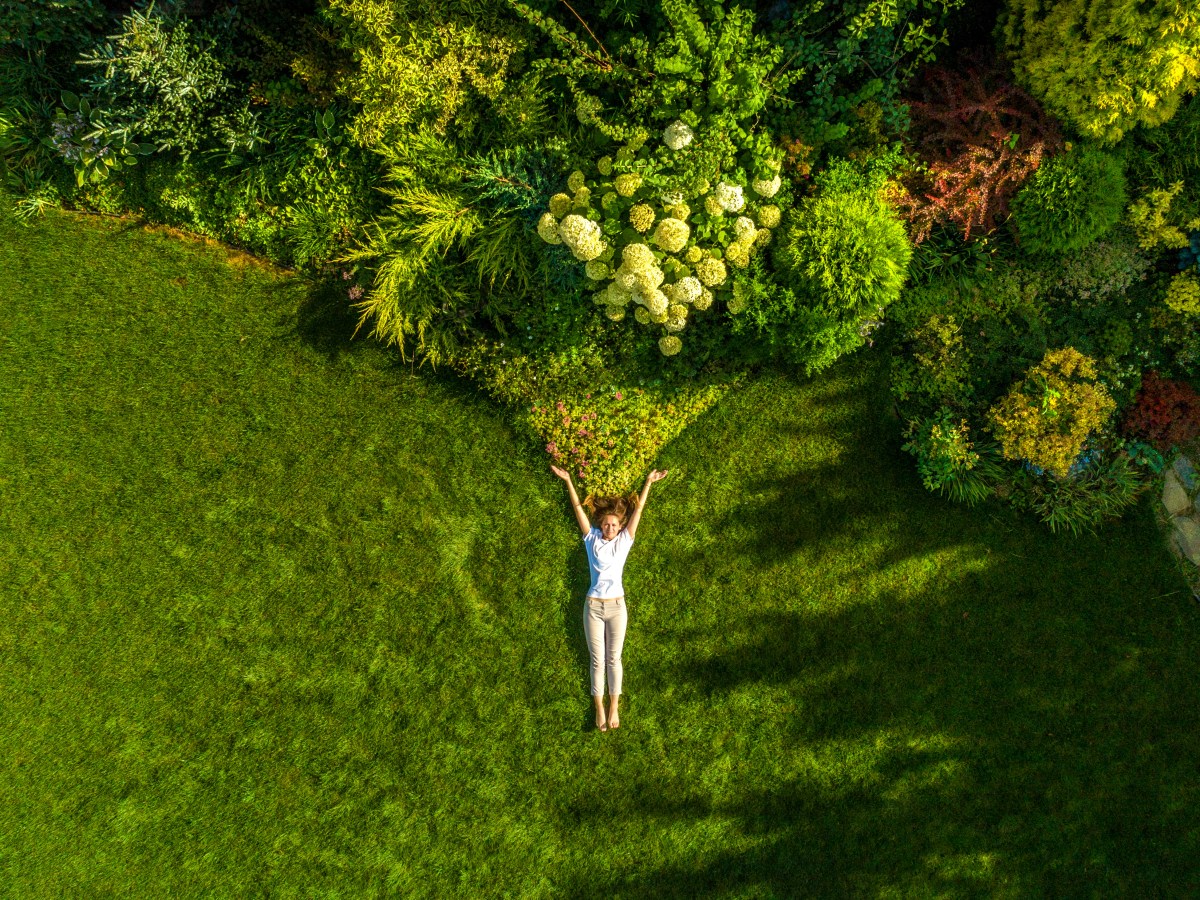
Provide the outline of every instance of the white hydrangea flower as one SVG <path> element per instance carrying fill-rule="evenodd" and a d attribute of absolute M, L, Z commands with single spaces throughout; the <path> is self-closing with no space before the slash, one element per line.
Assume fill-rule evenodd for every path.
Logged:
<path fill-rule="evenodd" d="M 764 228 L 773 228 L 779 225 L 781 218 L 781 212 L 778 206 L 774 205 L 768 205 L 760 208 L 758 212 L 757 221 L 758 225 Z"/>
<path fill-rule="evenodd" d="M 728 311 L 732 314 L 737 314 L 743 311 L 747 308 L 750 293 L 749 289 L 744 283 L 736 282 L 733 287 L 732 296 L 727 305 Z"/>
<path fill-rule="evenodd" d="M 660 197 L 661 204 L 664 208 L 668 208 L 684 203 L 684 198 L 683 193 L 678 191 L 664 193 Z"/>
<path fill-rule="evenodd" d="M 692 306 L 697 310 L 703 311 L 711 307 L 714 297 L 712 291 L 707 288 L 703 288 L 699 297 L 693 301 Z"/>
<path fill-rule="evenodd" d="M 598 114 L 601 108 L 601 102 L 596 98 L 586 94 L 582 94 L 577 98 L 576 109 L 576 115 L 579 122 L 586 125 L 594 123 L 598 119 Z"/>
<path fill-rule="evenodd" d="M 634 311 L 634 316 L 638 323 L 645 325 L 650 323 L 651 319 L 649 311 L 644 306 L 638 306 Z"/>
<path fill-rule="evenodd" d="M 734 223 L 734 230 L 739 242 L 747 243 L 753 240 L 757 229 L 753 220 L 745 216 L 739 216 Z"/>
<path fill-rule="evenodd" d="M 673 302 L 681 304 L 690 304 L 700 297 L 704 289 L 699 280 L 694 276 L 687 276 L 674 284 L 666 291 Z"/>
<path fill-rule="evenodd" d="M 730 264 L 738 268 L 745 268 L 749 263 L 749 246 L 741 242 L 734 242 L 727 247 L 725 252 L 724 257 Z"/>
<path fill-rule="evenodd" d="M 607 315 L 610 320 L 616 321 L 620 321 L 624 319 L 626 315 L 626 311 L 622 306 L 610 305 L 607 309 Z"/>
<path fill-rule="evenodd" d="M 590 280 L 599 281 L 606 279 L 611 275 L 611 271 L 607 264 L 599 260 L 588 261 L 585 267 L 585 274 Z"/>
<path fill-rule="evenodd" d="M 673 334 L 669 334 L 660 339 L 659 344 L 660 351 L 663 355 L 668 356 L 677 354 L 682 349 L 682 343 L 680 339 Z"/>
<path fill-rule="evenodd" d="M 622 251 L 623 265 L 629 270 L 635 272 L 643 271 L 655 265 L 656 261 L 650 247 L 642 243 L 632 243 L 624 247 Z"/>
<path fill-rule="evenodd" d="M 663 140 L 671 150 L 678 151 L 693 141 L 694 135 L 692 129 L 680 120 L 676 120 L 664 129 Z"/>
<path fill-rule="evenodd" d="M 704 197 L 704 204 L 706 212 L 710 215 L 717 216 L 723 215 L 725 211 L 719 200 L 715 194 L 710 194 Z"/>
<path fill-rule="evenodd" d="M 677 332 L 683 330 L 686 326 L 687 308 L 678 304 L 673 304 L 667 309 L 668 317 L 664 325 L 669 332 Z"/>
<path fill-rule="evenodd" d="M 754 241 L 754 246 L 761 248 L 766 246 L 771 242 L 772 236 L 772 231 L 767 228 L 760 228 L 756 234 Z"/>
<path fill-rule="evenodd" d="M 644 304 L 652 316 L 657 316 L 664 315 L 667 311 L 670 305 L 669 301 L 665 294 L 660 290 L 656 290 L 650 294 L 644 296 Z"/>
<path fill-rule="evenodd" d="M 565 217 L 559 224 L 559 235 L 564 243 L 569 247 L 576 258 L 586 262 L 594 259 L 605 251 L 605 244 L 601 237 L 601 230 L 598 223 L 577 214 L 572 214 Z"/>
<path fill-rule="evenodd" d="M 569 214 L 560 221 L 558 227 L 559 235 L 567 246 L 573 248 L 582 240 L 585 235 L 594 233 L 598 234 L 600 230 L 599 224 L 579 214 Z"/>
<path fill-rule="evenodd" d="M 614 284 L 618 284 L 621 288 L 628 292 L 632 292 L 636 290 L 637 286 L 637 272 L 632 269 L 627 265 L 623 263 L 614 273 Z"/>
<path fill-rule="evenodd" d="M 572 253 L 578 260 L 586 262 L 594 259 L 602 254 L 607 246 L 605 242 L 600 238 L 598 234 L 594 235 L 589 234 L 583 237 L 578 245 L 572 249 Z"/>
<path fill-rule="evenodd" d="M 608 288 L 606 288 L 593 294 L 593 303 L 598 306 L 608 305 L 610 296 Z"/>
<path fill-rule="evenodd" d="M 665 324 L 668 319 L 668 314 L 665 308 L 659 313 L 650 313 L 650 319 L 652 323 L 659 324 Z"/>
<path fill-rule="evenodd" d="M 585 185 L 585 176 L 583 172 L 579 170 L 574 170 L 569 176 L 567 182 L 568 189 L 572 192 L 576 192 Z"/>
<path fill-rule="evenodd" d="M 655 214 L 653 208 L 649 204 L 643 203 L 639 203 L 630 208 L 628 219 L 631 226 L 640 233 L 646 233 L 655 222 Z"/>
<path fill-rule="evenodd" d="M 631 197 L 642 184 L 642 179 L 639 173 L 623 173 L 614 180 L 614 188 L 619 195 L 626 197 Z"/>
<path fill-rule="evenodd" d="M 703 258 L 705 254 L 703 250 L 698 246 L 692 246 L 687 251 L 684 257 L 684 261 L 689 265 L 693 265 Z"/>
<path fill-rule="evenodd" d="M 718 203 L 725 211 L 733 213 L 739 212 L 745 205 L 742 187 L 723 182 L 717 185 L 714 194 Z"/>
<path fill-rule="evenodd" d="M 573 200 L 571 196 L 565 193 L 557 193 L 550 198 L 549 205 L 549 209 L 552 214 L 557 217 L 563 217 L 569 213 L 573 204 Z"/>
<path fill-rule="evenodd" d="M 551 212 L 545 212 L 538 221 L 537 228 L 537 233 L 542 240 L 550 244 L 561 244 L 562 240 L 558 232 L 558 222 Z"/>
<path fill-rule="evenodd" d="M 753 180 L 751 184 L 752 189 L 760 196 L 764 198 L 769 198 L 774 197 L 781 187 L 781 177 L 777 174 L 770 179 L 765 180 L 759 179 Z"/>
<path fill-rule="evenodd" d="M 608 289 L 608 304 L 613 305 L 627 306 L 629 302 L 635 298 L 636 293 L 626 289 L 614 281 L 609 284 Z"/>
<path fill-rule="evenodd" d="M 727 271 L 723 261 L 705 257 L 698 261 L 695 266 L 696 275 L 702 284 L 709 287 L 715 287 L 720 285 L 727 279 Z"/>
<path fill-rule="evenodd" d="M 646 295 L 650 294 L 661 285 L 665 277 L 663 271 L 655 265 L 636 274 L 636 288 L 637 292 Z"/>
<path fill-rule="evenodd" d="M 669 253 L 675 253 L 681 251 L 686 245 L 690 237 L 690 227 L 686 222 L 673 218 L 664 218 L 659 221 L 654 231 L 652 239 L 657 246 Z"/>

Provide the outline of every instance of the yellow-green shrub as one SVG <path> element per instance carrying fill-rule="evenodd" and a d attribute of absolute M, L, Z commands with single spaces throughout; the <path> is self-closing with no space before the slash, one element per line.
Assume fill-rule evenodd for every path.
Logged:
<path fill-rule="evenodd" d="M 1010 459 L 1024 459 L 1059 477 L 1065 477 L 1090 433 L 1106 423 L 1115 409 L 1115 403 L 1102 385 L 1096 383 L 1095 362 L 1071 347 L 1047 352 L 1041 363 L 1034 367 L 988 412 L 990 428 L 1001 444 L 1003 455 Z"/>
<path fill-rule="evenodd" d="M 1144 197 L 1132 203 L 1128 211 L 1128 221 L 1137 234 L 1139 245 L 1144 251 L 1162 247 L 1176 249 L 1187 247 L 1189 243 L 1187 232 L 1200 229 L 1200 218 L 1183 223 L 1178 215 L 1172 215 L 1172 201 L 1183 190 L 1183 181 L 1176 181 L 1168 190 L 1152 190 Z"/>
<path fill-rule="evenodd" d="M 1168 286 L 1165 299 L 1166 306 L 1174 312 L 1187 316 L 1200 316 L 1200 279 L 1191 271 L 1178 274 L 1171 279 Z"/>
<path fill-rule="evenodd" d="M 515 420 L 545 449 L 548 464 L 556 464 L 570 471 L 586 497 L 624 494 L 635 488 L 653 465 L 661 449 L 734 386 L 741 377 L 712 377 L 677 387 L 658 385 L 643 387 L 623 383 L 625 377 L 609 368 L 597 347 L 587 345 L 559 354 L 501 356 L 500 345 L 485 342 L 471 346 L 452 360 L 455 369 L 481 383 L 492 397 L 511 406 Z"/>

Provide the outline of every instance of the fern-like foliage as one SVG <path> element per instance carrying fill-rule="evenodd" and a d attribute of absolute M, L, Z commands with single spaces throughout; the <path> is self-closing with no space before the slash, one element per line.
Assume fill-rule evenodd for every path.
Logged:
<path fill-rule="evenodd" d="M 385 152 L 389 185 L 380 189 L 391 201 L 389 212 L 371 223 L 364 240 L 338 261 L 372 263 L 377 267 L 374 284 L 358 306 L 363 310 L 355 334 L 369 318 L 376 320 L 373 334 L 398 347 L 406 358 L 410 348 L 435 366 L 452 358 L 465 341 L 493 332 L 504 335 L 509 317 L 542 282 L 533 224 L 551 194 L 554 160 L 545 150 L 503 150 L 475 156 L 458 155 L 454 144 L 431 129 L 421 129 L 405 144 Z"/>
<path fill-rule="evenodd" d="M 914 243 L 924 240 L 935 222 L 951 222 L 960 227 L 968 240 L 973 231 L 989 232 L 1008 217 L 1008 202 L 1047 156 L 1059 152 L 1064 144 L 1058 126 L 1028 93 L 1002 79 L 999 59 L 977 56 L 960 58 L 956 67 L 930 66 L 909 102 L 913 124 L 911 146 L 924 164 L 923 169 L 909 174 L 902 182 L 909 193 L 896 202 L 911 223 Z"/>

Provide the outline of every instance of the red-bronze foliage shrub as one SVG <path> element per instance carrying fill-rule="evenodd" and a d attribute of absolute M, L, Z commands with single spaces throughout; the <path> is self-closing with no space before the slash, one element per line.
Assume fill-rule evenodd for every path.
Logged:
<path fill-rule="evenodd" d="M 1127 436 L 1142 439 L 1164 454 L 1174 445 L 1182 445 L 1200 435 L 1200 394 L 1187 383 L 1161 378 L 1156 372 L 1148 372 L 1144 377 L 1134 404 L 1128 409 L 1122 429 Z"/>
<path fill-rule="evenodd" d="M 909 221 L 914 244 L 926 239 L 934 222 L 951 222 L 962 229 L 967 240 L 973 230 L 991 231 L 1008 217 L 1008 202 L 1045 158 L 1063 150 L 1063 140 L 1057 124 L 1028 93 L 1007 81 L 1003 73 L 1009 69 L 1001 55 L 961 54 L 951 67 L 927 66 L 912 96 L 905 98 L 911 115 L 910 149 L 928 168 L 928 172 L 914 172 L 901 180 L 907 194 L 895 203 Z"/>

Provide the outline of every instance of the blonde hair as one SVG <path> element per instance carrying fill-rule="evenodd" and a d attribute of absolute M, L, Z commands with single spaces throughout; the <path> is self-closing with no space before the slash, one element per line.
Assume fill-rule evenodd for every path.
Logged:
<path fill-rule="evenodd" d="M 586 508 L 593 519 L 597 520 L 609 515 L 613 515 L 617 517 L 622 528 L 626 525 L 630 517 L 638 506 L 638 495 L 633 493 L 626 496 L 606 496 L 597 498 L 589 497 L 581 504 Z"/>

